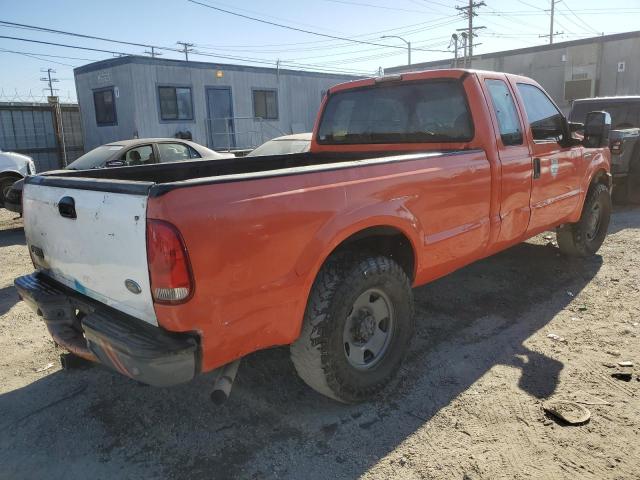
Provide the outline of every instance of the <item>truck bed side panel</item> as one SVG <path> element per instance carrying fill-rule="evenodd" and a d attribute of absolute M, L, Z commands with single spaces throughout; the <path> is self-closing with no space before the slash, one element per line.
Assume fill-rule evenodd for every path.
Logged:
<path fill-rule="evenodd" d="M 389 225 L 404 233 L 413 245 L 417 255 L 416 281 L 423 282 L 428 277 L 441 276 L 483 254 L 489 238 L 489 203 L 491 184 L 489 162 L 481 150 L 442 155 L 432 154 L 411 160 L 258 179 L 179 188 L 149 199 L 148 216 L 169 221 L 178 227 L 184 237 L 191 260 L 196 284 L 194 296 L 188 303 L 178 306 L 155 305 L 160 326 L 176 331 L 199 330 L 203 333 L 203 370 L 208 370 L 258 349 L 292 342 L 298 335 L 309 291 L 320 265 L 337 244 L 356 231 L 372 226 Z"/>

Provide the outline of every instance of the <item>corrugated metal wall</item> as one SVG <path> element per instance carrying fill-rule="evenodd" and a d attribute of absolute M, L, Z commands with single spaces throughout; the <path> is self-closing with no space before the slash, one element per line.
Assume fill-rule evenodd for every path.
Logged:
<path fill-rule="evenodd" d="M 33 158 L 38 171 L 43 171 L 61 168 L 63 155 L 61 146 L 57 140 L 54 127 L 53 105 L 47 104 L 36 104 L 12 103 L 0 103 L 0 149 L 24 154 Z M 79 107 L 75 105 L 61 105 L 61 115 L 64 134 L 67 163 L 71 162 L 84 153 Z"/>

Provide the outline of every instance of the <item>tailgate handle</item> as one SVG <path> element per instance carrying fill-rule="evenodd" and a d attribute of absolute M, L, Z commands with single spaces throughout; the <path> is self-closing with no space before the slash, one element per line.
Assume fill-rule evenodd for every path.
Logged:
<path fill-rule="evenodd" d="M 74 198 L 69 196 L 64 196 L 66 197 L 61 198 L 58 204 L 58 209 L 61 216 L 66 218 L 75 219 L 77 218 L 75 207 L 75 202 Z"/>

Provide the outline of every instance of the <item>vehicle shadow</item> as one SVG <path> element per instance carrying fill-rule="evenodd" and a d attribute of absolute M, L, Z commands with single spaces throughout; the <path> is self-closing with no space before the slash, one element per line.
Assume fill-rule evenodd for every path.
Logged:
<path fill-rule="evenodd" d="M 7 229 L 3 230 L 0 230 L 0 248 L 9 246 L 18 245 L 26 245 L 26 241 L 23 227 L 15 227 Z"/>
<path fill-rule="evenodd" d="M 0 316 L 1 316 L 10 310 L 20 299 L 16 290 L 12 285 L 0 288 Z"/>
<path fill-rule="evenodd" d="M 80 477 L 89 470 L 95 478 L 122 476 L 144 478 L 358 478 L 460 396 L 472 390 L 479 379 L 497 365 L 508 365 L 519 371 L 519 388 L 532 404 L 555 393 L 563 363 L 525 347 L 524 342 L 541 329 L 572 301 L 567 291 L 577 294 L 601 268 L 601 256 L 579 261 L 559 256 L 557 248 L 525 243 L 415 290 L 417 310 L 416 338 L 398 378 L 378 400 L 360 405 L 342 405 L 316 394 L 299 380 L 284 347 L 260 352 L 244 358 L 229 402 L 217 408 L 208 400 L 213 375 L 207 374 L 186 385 L 168 389 L 147 388 L 98 366 L 86 371 L 55 372 L 24 387 L 0 395 L 0 431 L 0 462 L 9 478 L 20 476 Z"/>

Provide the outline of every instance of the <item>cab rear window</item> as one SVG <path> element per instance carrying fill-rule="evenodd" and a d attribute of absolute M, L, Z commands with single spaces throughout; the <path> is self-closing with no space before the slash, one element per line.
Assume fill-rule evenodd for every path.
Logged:
<path fill-rule="evenodd" d="M 322 144 L 414 143 L 435 142 L 460 142 L 472 140 L 473 134 L 473 125 L 464 90 L 460 82 L 455 80 L 447 81 L 439 81 L 409 82 L 387 85 L 380 85 L 338 92 L 329 96 L 319 127 L 318 142 Z"/>

